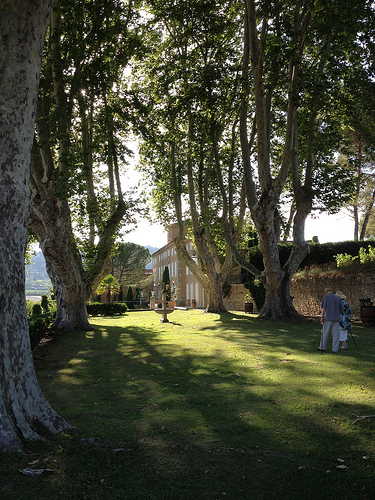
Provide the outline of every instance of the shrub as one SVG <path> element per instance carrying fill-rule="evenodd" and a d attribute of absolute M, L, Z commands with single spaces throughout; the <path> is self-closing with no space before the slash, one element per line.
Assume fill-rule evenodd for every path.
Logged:
<path fill-rule="evenodd" d="M 36 317 L 42 315 L 42 305 L 41 307 L 40 303 L 34 303 L 34 305 L 32 307 L 32 317 Z"/>
<path fill-rule="evenodd" d="M 369 262 L 375 262 L 375 247 L 370 246 L 368 247 L 368 251 L 367 253 L 365 248 L 363 248 L 363 247 L 359 249 L 359 259 L 362 265 L 363 264 Z"/>
<path fill-rule="evenodd" d="M 97 302 L 95 303 L 90 303 L 86 304 L 87 313 L 92 316 L 112 316 L 118 314 L 125 314 L 128 308 L 127 308 L 126 304 L 120 303 L 101 303 Z"/>
<path fill-rule="evenodd" d="M 346 254 L 338 254 L 333 257 L 335 258 L 337 267 L 343 267 L 351 265 L 358 257 L 354 257 L 350 255 L 345 253 Z"/>
<path fill-rule="evenodd" d="M 55 310 L 46 313 L 33 316 L 28 320 L 30 340 L 32 349 L 36 346 L 45 335 L 50 328 L 52 327 L 56 312 Z M 39 304 L 34 304 L 40 306 Z"/>
<path fill-rule="evenodd" d="M 255 302 L 256 306 L 258 310 L 261 310 L 264 304 L 266 292 L 264 285 L 258 280 L 253 280 L 255 281 L 248 281 L 245 285 L 245 286 L 250 292 Z"/>
<path fill-rule="evenodd" d="M 42 295 L 41 298 L 41 305 L 43 312 L 43 313 L 47 313 L 49 310 L 49 300 L 47 295 Z"/>
<path fill-rule="evenodd" d="M 30 318 L 32 315 L 32 309 L 35 302 L 29 299 L 26 302 L 27 313 L 27 317 Z"/>

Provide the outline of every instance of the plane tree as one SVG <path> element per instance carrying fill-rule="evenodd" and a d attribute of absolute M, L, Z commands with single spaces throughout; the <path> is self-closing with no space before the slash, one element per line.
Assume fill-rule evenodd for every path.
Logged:
<path fill-rule="evenodd" d="M 0 63 L 0 130 L 0 212 L 1 216 L 0 235 L 0 370 L 0 450 L 21 450 L 24 441 L 41 439 L 40 432 L 42 427 L 55 434 L 71 427 L 51 407 L 43 395 L 34 370 L 27 319 L 25 289 L 25 255 L 28 238 L 28 223 L 30 207 L 30 153 L 33 139 L 36 104 L 43 46 L 45 35 L 52 9 L 52 1 L 24 0 L 16 0 L 0 4 L 0 29 L 2 44 Z"/>
<path fill-rule="evenodd" d="M 334 99 L 344 70 L 346 53 L 357 42 L 364 10 L 364 2 L 355 2 L 345 6 L 320 2 L 300 1 L 288 3 L 274 2 L 257 2 L 253 0 L 245 0 L 240 128 L 241 145 L 247 201 L 251 216 L 259 236 L 259 245 L 263 256 L 264 270 L 257 269 L 244 259 L 231 240 L 230 231 L 224 232 L 238 263 L 260 279 L 266 287 L 266 299 L 260 316 L 267 318 L 275 318 L 296 315 L 289 293 L 289 281 L 309 250 L 304 235 L 305 221 L 320 196 L 317 179 L 324 180 L 323 172 L 328 162 L 323 158 L 339 144 L 339 134 L 335 133 L 332 126 L 335 107 Z M 281 267 L 277 245 L 279 237 L 280 203 L 287 184 L 291 184 L 294 207 L 293 224 L 293 245 L 288 261 Z M 249 139 L 256 124 L 256 148 L 252 150 Z M 330 184 L 339 192 L 337 182 Z M 337 195 L 330 199 L 335 201 Z"/>
<path fill-rule="evenodd" d="M 236 241 L 240 238 L 245 208 L 240 202 L 241 182 L 238 159 L 238 142 L 235 132 L 238 121 L 239 102 L 236 81 L 239 77 L 238 54 L 235 41 L 238 37 L 238 14 L 235 2 L 169 2 L 149 1 L 148 6 L 151 17 L 150 30 L 153 34 L 154 47 L 135 79 L 135 89 L 148 95 L 150 114 L 149 127 L 140 148 L 142 167 L 154 184 L 153 196 L 154 206 L 158 219 L 167 226 L 174 222 L 178 225 L 179 233 L 175 240 L 176 250 L 179 259 L 188 266 L 206 292 L 208 299 L 206 312 L 219 312 L 225 310 L 223 299 L 223 286 L 232 268 L 233 262 L 231 249 L 223 240 L 219 217 L 223 210 L 237 216 L 231 235 Z M 216 170 L 219 159 L 225 164 L 222 184 L 231 189 L 233 196 L 224 208 L 217 181 Z M 200 259 L 195 258 L 187 248 L 183 230 L 186 225 Z"/>
<path fill-rule="evenodd" d="M 122 225 L 131 219 L 133 201 L 122 191 L 121 174 L 127 163 L 130 152 L 125 145 L 131 134 L 132 112 L 136 104 L 128 91 L 124 70 L 131 58 L 141 47 L 137 24 L 137 3 L 107 0 L 98 4 L 87 1 L 75 3 L 59 0 L 54 7 L 46 45 L 37 110 L 37 123 L 31 164 L 32 198 L 31 227 L 38 240 L 46 261 L 47 270 L 52 282 L 57 302 L 56 329 L 90 329 L 86 312 L 86 302 L 111 268 L 111 255 L 115 238 Z"/>
<path fill-rule="evenodd" d="M 230 1 L 217 4 L 198 1 L 192 2 L 148 2 L 159 31 L 155 49 L 147 62 L 147 76 L 137 81 L 148 90 L 153 127 L 152 138 L 141 147 L 156 183 L 155 197 L 158 217 L 169 223 L 176 219 L 182 229 L 187 220 L 191 225 L 191 232 L 204 268 L 196 265 L 184 249 L 182 236 L 175 241 L 180 259 L 188 265 L 204 287 L 208 290 L 209 262 L 214 253 L 205 253 L 207 243 L 225 238 L 224 256 L 236 261 L 262 281 L 266 288 L 266 298 L 261 317 L 296 316 L 289 292 L 289 281 L 309 250 L 304 235 L 305 220 L 314 208 L 336 210 L 348 195 L 350 176 L 345 169 L 338 170 L 334 157 L 340 138 L 335 102 L 346 65 L 346 53 L 356 44 L 366 5 L 361 0 L 343 8 L 334 5 L 326 6 L 321 2 L 299 1 L 286 4 L 280 2 Z M 246 204 L 257 231 L 265 269 L 258 269 L 247 262 L 235 240 L 240 241 Z M 288 261 L 281 267 L 277 244 L 280 239 L 282 222 L 281 207 L 288 189 L 294 205 L 292 221 L 293 247 Z M 221 288 L 223 274 L 213 289 Z"/>

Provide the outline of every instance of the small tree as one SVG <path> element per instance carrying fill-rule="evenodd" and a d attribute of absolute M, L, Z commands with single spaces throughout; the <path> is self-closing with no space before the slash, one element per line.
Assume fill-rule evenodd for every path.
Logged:
<path fill-rule="evenodd" d="M 134 309 L 134 300 L 132 287 L 133 286 L 129 285 L 126 296 L 126 304 L 129 309 Z"/>
<path fill-rule="evenodd" d="M 115 256 L 112 261 L 112 273 L 118 280 L 121 285 L 127 285 L 130 283 L 135 284 L 141 281 L 145 274 L 145 270 L 151 259 L 150 253 L 148 249 L 134 243 L 121 243 L 116 246 Z"/>
<path fill-rule="evenodd" d="M 163 282 L 165 286 L 167 291 L 167 299 L 168 301 L 171 300 L 170 280 L 169 270 L 168 266 L 165 266 L 162 277 L 162 284 Z"/>
<path fill-rule="evenodd" d="M 32 317 L 40 316 L 42 313 L 42 308 L 40 304 L 39 303 L 35 303 L 32 308 Z"/>
<path fill-rule="evenodd" d="M 98 296 L 104 293 L 107 293 L 107 302 L 111 302 L 111 293 L 119 293 L 120 289 L 120 285 L 116 279 L 113 275 L 109 274 L 102 281 L 97 289 Z"/>

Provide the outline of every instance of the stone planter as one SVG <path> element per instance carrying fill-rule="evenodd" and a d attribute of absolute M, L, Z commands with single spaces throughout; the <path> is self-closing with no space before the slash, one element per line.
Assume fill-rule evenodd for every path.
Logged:
<path fill-rule="evenodd" d="M 194 298 L 192 301 L 192 307 L 196 307 L 196 301 Z"/>
<path fill-rule="evenodd" d="M 167 304 L 168 304 L 168 308 L 170 309 L 174 309 L 176 304 L 176 301 L 168 301 Z"/>
<path fill-rule="evenodd" d="M 253 313 L 254 304 L 250 302 L 245 302 L 245 313 Z"/>
<path fill-rule="evenodd" d="M 374 326 L 375 324 L 375 306 L 361 306 L 360 309 L 360 316 L 362 323 L 366 326 Z"/>

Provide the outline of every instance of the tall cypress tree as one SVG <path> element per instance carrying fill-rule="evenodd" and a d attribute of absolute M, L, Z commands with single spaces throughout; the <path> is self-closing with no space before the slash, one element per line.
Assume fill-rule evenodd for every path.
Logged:
<path fill-rule="evenodd" d="M 126 296 L 126 304 L 129 309 L 134 309 L 134 300 L 132 287 L 133 286 L 129 285 Z"/>
<path fill-rule="evenodd" d="M 168 301 L 171 300 L 170 280 L 169 270 L 168 266 L 165 266 L 162 277 L 162 283 L 164 283 L 167 291 L 167 299 Z"/>

